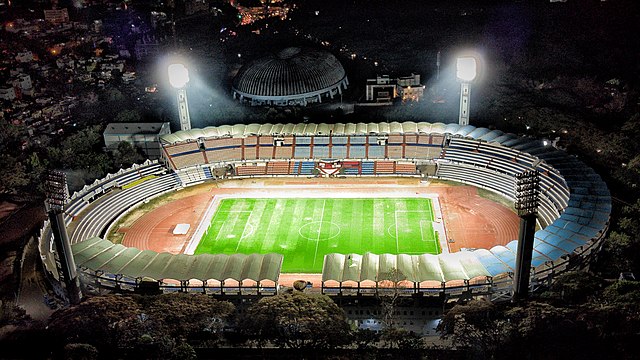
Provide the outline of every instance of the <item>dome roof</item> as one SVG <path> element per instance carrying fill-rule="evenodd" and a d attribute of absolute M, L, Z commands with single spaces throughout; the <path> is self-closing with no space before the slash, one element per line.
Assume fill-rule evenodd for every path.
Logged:
<path fill-rule="evenodd" d="M 234 91 L 247 96 L 270 97 L 286 97 L 312 93 L 326 90 L 335 86 L 345 79 L 345 70 L 335 56 L 328 52 L 309 48 L 290 47 L 284 49 L 277 53 L 253 61 L 242 67 L 233 82 Z"/>

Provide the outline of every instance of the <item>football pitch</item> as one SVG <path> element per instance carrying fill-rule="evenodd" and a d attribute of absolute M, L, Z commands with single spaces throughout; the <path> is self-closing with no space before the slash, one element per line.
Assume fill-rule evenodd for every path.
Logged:
<path fill-rule="evenodd" d="M 284 255 L 282 273 L 321 273 L 324 255 L 331 253 L 353 253 L 362 254 L 366 252 L 398 254 L 439 254 L 440 250 L 436 233 L 433 227 L 434 214 L 431 199 L 427 198 L 227 198 L 221 200 L 208 228 L 195 250 L 195 254 L 279 253 Z"/>

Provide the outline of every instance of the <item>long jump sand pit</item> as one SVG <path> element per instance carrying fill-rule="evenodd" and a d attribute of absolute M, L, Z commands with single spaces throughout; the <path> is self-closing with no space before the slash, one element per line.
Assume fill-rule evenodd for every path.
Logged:
<path fill-rule="evenodd" d="M 202 229 L 210 219 L 213 201 L 224 198 L 261 197 L 271 198 L 286 197 L 316 197 L 323 196 L 328 198 L 424 197 L 437 200 L 439 220 L 443 226 L 440 243 L 444 252 L 456 252 L 463 248 L 490 248 L 496 245 L 503 245 L 517 238 L 519 221 L 516 213 L 502 201 L 496 201 L 497 195 L 481 196 L 481 191 L 471 186 L 438 182 L 421 183 L 417 178 L 333 178 L 329 179 L 271 178 L 252 178 L 201 184 L 181 190 L 172 195 L 173 200 L 145 213 L 137 212 L 134 217 L 128 220 L 129 225 L 118 230 L 124 234 L 122 243 L 126 246 L 176 254 L 193 252 L 194 234 Z M 173 235 L 176 224 L 191 224 L 187 234 Z M 294 274 L 283 274 L 281 280 L 285 284 L 301 277 Z M 304 278 L 318 284 L 320 277 L 316 275 L 310 278 L 307 274 Z"/>

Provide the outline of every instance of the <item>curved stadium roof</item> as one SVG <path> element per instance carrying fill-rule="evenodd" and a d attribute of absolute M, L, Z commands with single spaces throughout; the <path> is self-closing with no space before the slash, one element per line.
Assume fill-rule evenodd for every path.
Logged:
<path fill-rule="evenodd" d="M 393 122 L 389 123 L 344 123 L 328 124 L 324 123 L 316 124 L 306 123 L 291 124 L 243 124 L 214 126 L 177 132 L 160 136 L 160 141 L 165 144 L 171 144 L 196 140 L 200 138 L 231 137 L 240 138 L 256 135 L 323 135 L 364 135 L 371 134 L 438 133 L 443 134 L 448 133 L 465 136 L 477 128 L 470 126 L 461 127 L 457 124 L 431 123 L 424 122 Z M 499 130 L 490 131 L 494 136 L 503 135 Z M 516 134 L 508 134 L 509 138 L 517 138 Z"/>
<path fill-rule="evenodd" d="M 309 48 L 289 47 L 279 52 L 253 61 L 242 67 L 234 79 L 233 84 L 233 91 L 245 97 L 256 99 L 280 99 L 295 98 L 299 96 L 324 92 L 334 88 L 344 80 L 346 76 L 345 70 L 335 56 L 326 51 Z"/>
<path fill-rule="evenodd" d="M 266 254 L 238 254 L 230 255 L 218 254 L 186 255 L 182 254 L 174 255 L 167 253 L 159 253 L 149 250 L 142 251 L 135 248 L 129 248 L 97 237 L 93 237 L 84 241 L 71 245 L 77 266 L 92 269 L 98 269 L 113 274 L 118 274 L 132 278 L 150 277 L 154 279 L 168 279 L 183 280 L 196 279 L 204 281 L 209 279 L 221 281 L 231 279 L 238 281 L 247 280 L 260 281 L 265 280 L 278 281 L 283 255 L 274 253 Z"/>

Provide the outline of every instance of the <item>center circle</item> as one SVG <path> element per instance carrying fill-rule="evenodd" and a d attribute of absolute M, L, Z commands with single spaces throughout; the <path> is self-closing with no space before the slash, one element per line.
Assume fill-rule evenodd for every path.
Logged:
<path fill-rule="evenodd" d="M 326 221 L 316 221 L 305 224 L 299 228 L 299 235 L 304 238 L 308 240 L 319 241 L 328 240 L 333 238 L 339 235 L 341 231 L 340 227 L 336 224 L 332 222 Z"/>

